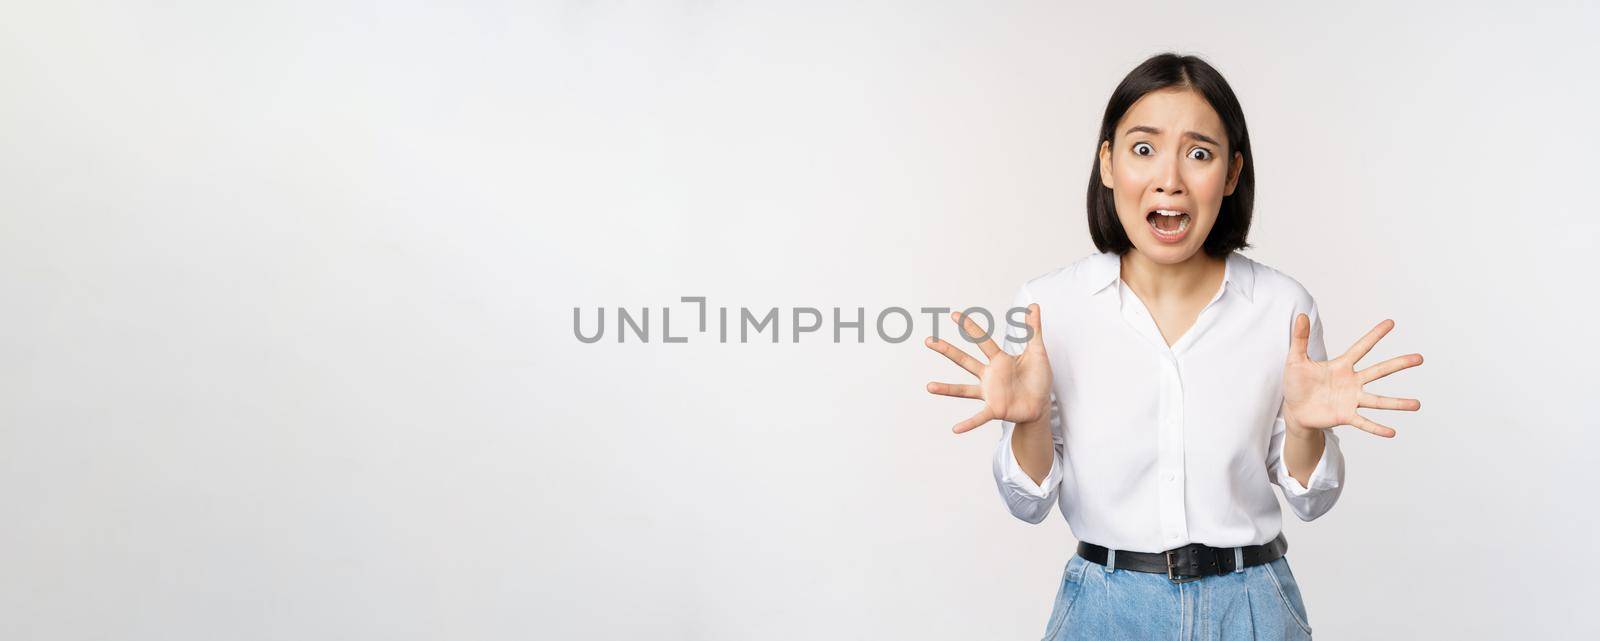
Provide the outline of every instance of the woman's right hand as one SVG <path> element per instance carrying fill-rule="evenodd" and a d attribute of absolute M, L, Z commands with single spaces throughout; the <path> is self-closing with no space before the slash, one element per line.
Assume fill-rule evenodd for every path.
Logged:
<path fill-rule="evenodd" d="M 1020 354 L 1013 356 L 997 346 L 992 337 L 978 344 L 989 362 L 985 365 L 955 346 L 931 336 L 924 343 L 979 378 L 979 385 L 930 382 L 926 389 L 933 394 L 984 400 L 985 406 L 978 413 L 954 426 L 953 431 L 959 434 L 977 428 L 994 419 L 1023 423 L 1036 421 L 1045 415 L 1050 399 L 1052 375 L 1043 343 L 1039 305 L 1030 304 L 1025 322 L 1032 330 L 1032 336 Z M 985 332 L 969 317 L 963 320 L 959 312 L 952 312 L 952 317 L 965 327 L 965 336 L 982 336 Z"/>

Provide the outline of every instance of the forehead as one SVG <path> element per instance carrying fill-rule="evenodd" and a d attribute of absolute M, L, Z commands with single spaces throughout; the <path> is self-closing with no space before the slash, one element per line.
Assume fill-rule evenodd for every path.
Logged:
<path fill-rule="evenodd" d="M 1118 124 L 1115 136 L 1120 137 L 1130 127 L 1142 125 L 1160 129 L 1168 136 L 1182 135 L 1183 131 L 1195 131 L 1219 140 L 1225 140 L 1225 129 L 1219 115 L 1199 93 L 1189 88 L 1169 88 L 1148 93 L 1135 102 L 1124 115 Z"/>

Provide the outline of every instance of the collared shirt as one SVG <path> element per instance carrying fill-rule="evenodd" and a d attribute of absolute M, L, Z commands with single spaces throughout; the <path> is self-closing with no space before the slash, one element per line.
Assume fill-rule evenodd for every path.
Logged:
<path fill-rule="evenodd" d="M 1219 548 L 1270 542 L 1282 530 L 1281 512 L 1271 485 L 1278 484 L 1295 515 L 1307 522 L 1330 510 L 1343 488 L 1343 457 L 1333 430 L 1326 430 L 1325 449 L 1305 487 L 1291 477 L 1282 458 L 1286 426 L 1282 414 L 1282 376 L 1295 315 L 1306 312 L 1312 323 L 1307 355 L 1319 361 L 1327 358 L 1317 306 L 1311 295 L 1291 277 L 1234 252 L 1227 255 L 1224 282 L 1180 340 L 1168 347 L 1148 309 L 1121 278 L 1120 256 L 1100 252 L 1024 283 L 1013 305 L 1040 304 L 1043 337 L 1053 376 L 1050 423 L 1055 450 L 1050 470 L 1041 485 L 1033 482 L 1017 463 L 1011 444 L 1015 423 L 1004 422 L 992 465 L 999 492 L 1014 517 L 1039 524 L 1057 503 L 1075 538 L 1122 551 L 1158 552 L 1197 542 Z M 1024 344 L 1004 339 L 1001 349 L 1019 354 Z M 1009 335 L 1020 338 L 1022 330 L 1012 327 Z"/>

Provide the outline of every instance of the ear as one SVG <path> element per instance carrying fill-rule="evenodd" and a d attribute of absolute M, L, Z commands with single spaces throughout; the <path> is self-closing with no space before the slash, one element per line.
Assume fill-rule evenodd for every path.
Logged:
<path fill-rule="evenodd" d="M 1111 159 L 1111 145 L 1110 141 L 1102 141 L 1098 154 L 1099 158 L 1098 164 L 1102 185 L 1108 189 L 1114 189 L 1113 184 L 1110 167 Z"/>
<path fill-rule="evenodd" d="M 1231 196 L 1236 188 L 1239 177 L 1242 170 L 1244 157 L 1241 152 L 1235 152 L 1230 163 L 1229 174 L 1224 196 Z"/>

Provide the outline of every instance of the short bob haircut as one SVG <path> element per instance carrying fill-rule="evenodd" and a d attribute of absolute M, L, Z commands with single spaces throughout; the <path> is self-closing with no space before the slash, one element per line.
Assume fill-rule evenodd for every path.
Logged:
<path fill-rule="evenodd" d="M 1254 188 L 1253 156 L 1243 111 L 1233 91 L 1221 74 L 1205 61 L 1195 56 L 1182 56 L 1172 53 L 1162 53 L 1147 59 L 1128 74 L 1115 89 L 1105 109 L 1087 192 L 1087 215 L 1092 240 L 1099 251 L 1123 254 L 1134 247 L 1117 217 L 1113 192 L 1101 183 L 1099 153 L 1102 143 L 1114 141 L 1116 126 L 1133 104 L 1148 93 L 1169 88 L 1192 88 L 1207 101 L 1220 117 L 1226 131 L 1228 150 L 1223 156 L 1231 161 L 1235 151 L 1242 153 L 1242 167 L 1233 193 L 1222 200 L 1217 220 L 1203 244 L 1204 251 L 1212 257 L 1222 257 L 1234 250 L 1248 247 L 1247 238 L 1252 215 Z"/>

